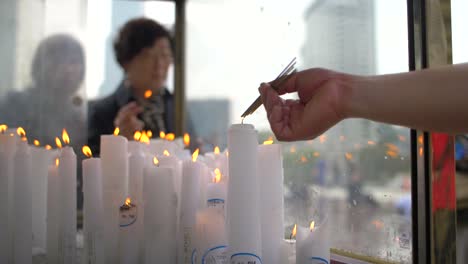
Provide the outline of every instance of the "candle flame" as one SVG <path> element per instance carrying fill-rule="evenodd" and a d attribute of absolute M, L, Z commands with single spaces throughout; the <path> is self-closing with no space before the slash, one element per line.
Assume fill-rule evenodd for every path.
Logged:
<path fill-rule="evenodd" d="M 217 168 L 214 170 L 215 176 L 213 180 L 214 183 L 219 183 L 221 180 L 222 176 L 220 171 L 219 168 Z"/>
<path fill-rule="evenodd" d="M 144 98 L 147 99 L 151 97 L 153 93 L 152 90 L 148 89 L 149 90 L 146 90 L 144 94 Z"/>
<path fill-rule="evenodd" d="M 199 149 L 197 148 L 192 155 L 192 161 L 195 162 L 196 162 L 197 158 L 199 154 Z"/>
<path fill-rule="evenodd" d="M 151 130 L 147 130 L 146 135 L 149 137 L 147 138 L 152 138 L 153 134 Z"/>
<path fill-rule="evenodd" d="M 2 133 L 3 134 L 8 128 L 9 127 L 5 124 L 1 124 L 0 127 L 0 133 Z"/>
<path fill-rule="evenodd" d="M 139 131 L 135 131 L 134 135 L 134 139 L 135 141 L 139 141 L 142 135 L 143 134 Z"/>
<path fill-rule="evenodd" d="M 290 153 L 296 153 L 296 147 L 294 146 L 293 145 L 290 149 Z"/>
<path fill-rule="evenodd" d="M 159 165 L 159 161 L 155 155 L 153 158 L 153 161 L 154 165 L 158 166 Z"/>
<path fill-rule="evenodd" d="M 170 156 L 170 154 L 168 150 L 164 150 L 163 153 L 164 156 Z"/>
<path fill-rule="evenodd" d="M 319 157 L 320 155 L 320 153 L 318 152 L 314 152 L 313 155 L 315 157 Z"/>
<path fill-rule="evenodd" d="M 214 149 L 214 154 L 218 155 L 220 153 L 220 149 L 219 146 L 215 146 Z"/>
<path fill-rule="evenodd" d="M 268 145 L 273 144 L 273 138 L 270 136 L 268 139 L 263 142 L 263 145 Z"/>
<path fill-rule="evenodd" d="M 301 161 L 302 163 L 306 163 L 308 161 L 306 157 L 305 156 L 301 156 Z"/>
<path fill-rule="evenodd" d="M 115 136 L 119 135 L 120 131 L 119 127 L 116 127 L 114 130 L 113 135 Z"/>
<path fill-rule="evenodd" d="M 131 204 L 131 200 L 128 196 L 125 201 L 125 205 L 128 206 L 132 205 Z"/>
<path fill-rule="evenodd" d="M 33 142 L 34 145 L 36 146 L 40 146 L 40 143 L 36 138 Z"/>
<path fill-rule="evenodd" d="M 62 131 L 62 139 L 65 144 L 69 144 L 70 143 L 70 139 L 68 134 L 65 128 Z"/>
<path fill-rule="evenodd" d="M 313 230 L 315 227 L 315 221 L 311 221 L 310 225 L 309 229 L 310 227 L 310 231 L 314 231 Z"/>
<path fill-rule="evenodd" d="M 89 146 L 86 145 L 82 147 L 82 150 L 83 154 L 89 158 L 93 157 L 92 156 L 92 152 Z"/>
<path fill-rule="evenodd" d="M 370 140 L 366 143 L 368 143 L 368 145 L 375 145 L 376 143 L 374 141 Z"/>
<path fill-rule="evenodd" d="M 166 134 L 166 135 L 165 139 L 169 141 L 173 141 L 175 138 L 175 134 L 173 133 L 170 133 Z"/>
<path fill-rule="evenodd" d="M 296 237 L 297 233 L 297 224 L 295 224 L 293 230 L 292 230 L 290 238 L 292 239 L 292 238 Z"/>
<path fill-rule="evenodd" d="M 59 158 L 57 158 L 56 157 L 55 162 L 56 167 L 58 167 L 60 162 Z"/>
<path fill-rule="evenodd" d="M 45 147 L 46 150 L 51 150 L 52 149 L 51 145 L 47 144 Z"/>
<path fill-rule="evenodd" d="M 150 140 L 145 131 L 143 131 L 140 138 L 140 142 L 147 144 L 151 143 L 150 142 Z"/>
<path fill-rule="evenodd" d="M 353 155 L 351 153 L 347 152 L 346 154 L 345 152 L 345 158 L 348 160 L 352 160 L 353 159 Z"/>
<path fill-rule="evenodd" d="M 424 139 L 423 141 L 423 135 L 419 135 L 421 136 L 418 136 L 418 142 L 419 144 L 423 144 Z"/>
<path fill-rule="evenodd" d="M 17 133 L 20 137 L 24 137 L 26 136 L 26 132 L 25 131 L 22 127 L 18 127 L 17 129 Z"/>
<path fill-rule="evenodd" d="M 167 136 L 166 135 L 164 131 L 160 131 L 159 135 L 161 139 L 163 139 Z"/>
<path fill-rule="evenodd" d="M 55 137 L 55 142 L 57 147 L 60 149 L 62 148 L 62 144 L 59 138 L 57 137 Z"/>
<path fill-rule="evenodd" d="M 183 137 L 183 140 L 184 146 L 188 147 L 190 144 L 190 135 L 187 133 L 185 133 Z"/>
<path fill-rule="evenodd" d="M 419 150 L 419 155 L 422 156 L 423 156 L 423 147 L 420 147 Z"/>

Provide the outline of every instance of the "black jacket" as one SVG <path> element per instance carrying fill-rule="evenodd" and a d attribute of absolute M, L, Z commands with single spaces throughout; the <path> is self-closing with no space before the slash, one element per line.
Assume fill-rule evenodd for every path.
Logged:
<path fill-rule="evenodd" d="M 100 151 L 100 136 L 103 134 L 112 134 L 115 128 L 114 121 L 120 108 L 133 101 L 136 101 L 130 89 L 125 86 L 123 82 L 122 82 L 114 93 L 104 98 L 89 102 L 88 115 L 88 144 L 94 154 L 99 155 Z M 172 94 L 166 90 L 163 96 L 165 104 L 164 119 L 167 132 L 174 132 L 175 127 L 174 120 L 174 99 Z M 159 135 L 159 131 L 152 131 L 154 135 Z M 146 126 L 144 129 L 148 129 Z"/>

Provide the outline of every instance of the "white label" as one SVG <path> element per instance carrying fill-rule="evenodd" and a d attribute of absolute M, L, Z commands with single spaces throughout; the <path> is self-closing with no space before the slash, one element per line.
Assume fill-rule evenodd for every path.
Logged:
<path fill-rule="evenodd" d="M 206 251 L 203 255 L 201 261 L 202 264 L 228 264 L 228 262 L 227 257 L 225 253 L 226 247 L 225 245 L 221 246 L 214 247 Z"/>
<path fill-rule="evenodd" d="M 131 205 L 124 205 L 120 207 L 119 214 L 119 226 L 122 227 L 127 227 L 133 225 L 137 220 L 137 205 L 133 204 L 129 204 Z"/>
<path fill-rule="evenodd" d="M 238 253 L 231 256 L 230 264 L 260 264 L 262 263 L 260 257 L 257 256 L 257 255 L 249 253 Z"/>

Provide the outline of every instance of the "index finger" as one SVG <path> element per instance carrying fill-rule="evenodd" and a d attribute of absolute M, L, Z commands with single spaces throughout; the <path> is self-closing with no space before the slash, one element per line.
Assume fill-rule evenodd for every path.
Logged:
<path fill-rule="evenodd" d="M 142 108 L 134 101 L 132 102 L 131 102 L 122 107 L 119 111 L 118 116 L 119 119 L 124 119 L 132 116 L 136 116 L 138 114 L 142 111 Z"/>

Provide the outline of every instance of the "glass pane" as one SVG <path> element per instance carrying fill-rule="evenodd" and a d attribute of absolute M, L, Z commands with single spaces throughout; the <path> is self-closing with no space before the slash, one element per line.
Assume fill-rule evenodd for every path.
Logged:
<path fill-rule="evenodd" d="M 188 105 L 199 143 L 206 150 L 211 150 L 214 145 L 226 146 L 226 130 L 231 123 L 239 123 L 241 114 L 258 95 L 257 88 L 261 82 L 272 80 L 293 57 L 297 57 L 299 68 L 324 67 L 355 74 L 382 74 L 408 71 L 406 1 L 364 0 L 297 1 L 291 2 L 280 1 L 194 0 L 187 3 L 187 87 Z M 346 120 L 313 141 L 282 143 L 285 175 L 284 189 L 285 201 L 285 238 L 289 236 L 295 223 L 307 227 L 312 220 L 322 225 L 326 220 L 331 228 L 331 243 L 334 248 L 390 261 L 411 262 L 411 215 L 409 129 L 361 120 Z M 244 122 L 254 124 L 259 133 L 261 142 L 272 135 L 264 110 L 260 108 Z"/>

